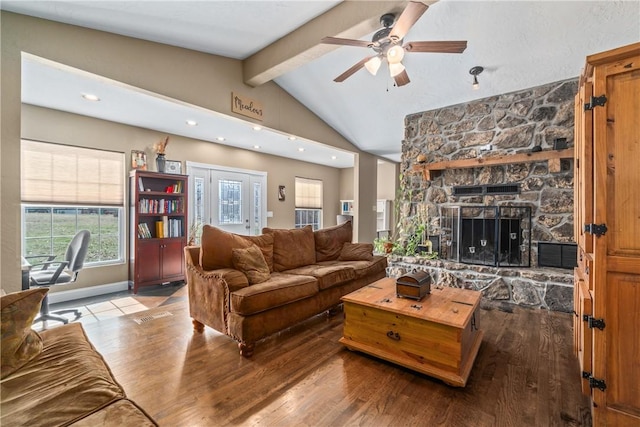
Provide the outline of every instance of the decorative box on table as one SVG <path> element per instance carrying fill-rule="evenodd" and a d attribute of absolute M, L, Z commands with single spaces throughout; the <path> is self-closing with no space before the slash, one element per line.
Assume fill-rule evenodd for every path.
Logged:
<path fill-rule="evenodd" d="M 408 298 L 417 300 L 421 300 L 426 295 L 430 293 L 431 283 L 431 277 L 429 273 L 425 271 L 414 270 L 413 272 L 404 275 L 396 279 L 396 296 L 401 297 Z"/>

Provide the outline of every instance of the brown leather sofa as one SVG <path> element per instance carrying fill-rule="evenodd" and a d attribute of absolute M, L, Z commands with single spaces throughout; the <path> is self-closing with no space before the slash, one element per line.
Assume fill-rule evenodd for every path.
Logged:
<path fill-rule="evenodd" d="M 72 323 L 37 333 L 30 328 L 47 288 L 38 288 L 18 293 L 2 296 L 2 330 L 3 342 L 0 415 L 0 423 L 3 427 L 16 426 L 144 426 L 157 426 L 156 422 L 132 401 L 127 398 L 121 386 L 117 383 L 105 361 L 89 341 L 80 323 Z"/>
<path fill-rule="evenodd" d="M 201 332 L 205 325 L 238 340 L 241 355 L 251 357 L 256 342 L 274 333 L 285 329 L 313 316 L 337 307 L 344 295 L 386 276 L 387 259 L 382 256 L 373 256 L 372 244 L 352 243 L 351 221 L 337 226 L 315 231 L 308 227 L 290 230 L 265 228 L 260 236 L 242 236 L 229 233 L 208 225 L 203 228 L 201 246 L 185 247 L 185 256 L 190 312 L 195 330 Z"/>

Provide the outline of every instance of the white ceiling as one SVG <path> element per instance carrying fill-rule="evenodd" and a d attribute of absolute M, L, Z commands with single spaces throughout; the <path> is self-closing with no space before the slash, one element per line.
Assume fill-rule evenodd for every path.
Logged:
<path fill-rule="evenodd" d="M 395 88 L 384 64 L 375 78 L 363 69 L 342 83 L 333 83 L 334 78 L 371 52 L 366 48 L 342 47 L 276 78 L 275 82 L 360 149 L 397 161 L 400 157 L 406 115 L 579 76 L 586 55 L 640 41 L 640 1 L 469 1 L 441 0 L 429 8 L 407 35 L 404 40 L 468 40 L 468 47 L 463 54 L 408 53 L 403 60 L 412 83 Z M 244 59 L 336 5 L 338 1 L 69 1 L 3 1 L 0 5 L 2 9 L 235 58 Z M 225 143 L 251 149 L 253 140 L 245 122 L 122 85 L 100 79 L 103 100 L 112 95 L 130 98 L 115 105 L 139 106 L 120 115 L 101 102 L 100 109 L 82 102 L 71 111 L 69 105 L 58 105 L 52 99 L 64 101 L 62 96 L 46 96 L 25 89 L 52 77 L 49 73 L 69 73 L 67 67 L 53 67 L 45 62 L 28 59 L 23 82 L 24 102 L 75 112 L 162 131 L 207 140 L 206 124 L 216 119 L 226 123 Z M 306 160 L 345 168 L 351 160 L 326 160 L 343 153 L 302 140 L 322 150 Z M 281 133 L 273 132 L 273 145 L 289 144 L 285 151 L 271 153 L 294 158 L 311 152 L 290 154 L 291 143 Z M 479 77 L 480 90 L 472 91 L 469 69 L 478 64 L 486 69 Z M 182 120 L 168 120 L 188 112 L 199 119 L 199 126 L 186 130 Z M 56 75 L 56 84 L 72 84 L 76 79 L 96 78 L 74 71 L 69 79 Z M 167 120 L 151 120 L 163 111 Z M 154 115 L 140 113 L 153 107 Z"/>

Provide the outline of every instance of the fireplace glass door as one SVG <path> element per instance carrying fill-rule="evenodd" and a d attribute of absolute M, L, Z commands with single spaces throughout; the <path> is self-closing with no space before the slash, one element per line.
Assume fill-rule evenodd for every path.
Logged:
<path fill-rule="evenodd" d="M 511 266 L 524 267 L 530 267 L 531 249 L 530 237 L 531 223 L 531 207 L 495 206 L 461 206 L 443 208 L 443 216 L 441 220 L 444 246 L 443 257 L 455 261 L 470 264 L 507 267 Z"/>

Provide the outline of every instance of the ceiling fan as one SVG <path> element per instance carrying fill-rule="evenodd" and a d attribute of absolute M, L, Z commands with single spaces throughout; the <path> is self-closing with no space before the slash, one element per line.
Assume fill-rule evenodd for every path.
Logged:
<path fill-rule="evenodd" d="M 406 52 L 457 53 L 461 53 L 467 48 L 467 41 L 412 41 L 402 45 L 403 39 L 407 33 L 429 7 L 421 2 L 410 1 L 396 21 L 394 13 L 384 14 L 379 21 L 383 27 L 373 35 L 371 42 L 360 40 L 331 37 L 324 37 L 321 41 L 322 43 L 348 46 L 365 47 L 373 49 L 375 55 L 366 57 L 334 79 L 335 82 L 342 82 L 359 70 L 364 67 L 374 76 L 377 72 L 385 58 L 388 62 L 390 74 L 397 86 L 407 85 L 410 81 L 402 60 Z"/>

